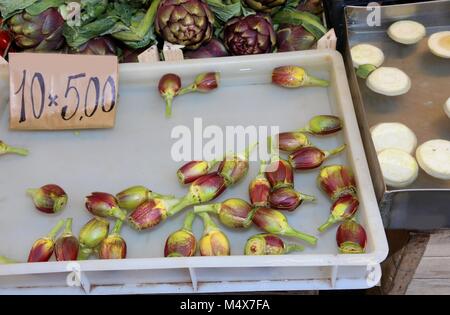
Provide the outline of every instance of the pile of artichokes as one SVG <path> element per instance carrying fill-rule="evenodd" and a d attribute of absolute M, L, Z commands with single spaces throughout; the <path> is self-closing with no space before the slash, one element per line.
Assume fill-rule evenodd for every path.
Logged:
<path fill-rule="evenodd" d="M 310 49 L 319 38 L 327 32 L 321 22 L 322 0 L 128 0 L 0 0 L 1 31 L 10 33 L 11 45 L 5 45 L 12 51 L 55 52 L 119 56 L 123 62 L 136 61 L 139 54 L 149 47 L 156 44 L 160 47 L 164 41 L 183 46 L 186 58 L 197 58 L 255 54 Z"/>

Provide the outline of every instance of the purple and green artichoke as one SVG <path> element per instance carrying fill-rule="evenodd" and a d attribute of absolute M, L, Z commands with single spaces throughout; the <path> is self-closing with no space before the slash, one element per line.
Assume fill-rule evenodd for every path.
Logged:
<path fill-rule="evenodd" d="M 163 0 L 160 4 L 156 14 L 155 27 L 156 32 L 165 40 L 174 44 L 184 45 L 188 49 L 196 49 L 203 44 L 211 40 L 213 33 L 214 15 L 204 0 Z"/>
<path fill-rule="evenodd" d="M 14 37 L 16 45 L 26 50 L 43 51 L 52 51 L 60 49 L 64 43 L 64 38 L 62 34 L 64 24 L 64 20 L 56 8 L 49 8 L 36 15 L 32 15 L 26 11 L 23 11 L 11 17 L 7 22 L 10 30 Z"/>
<path fill-rule="evenodd" d="M 249 7 L 258 12 L 266 13 L 270 14 L 286 3 L 286 0 L 244 0 L 245 4 Z"/>
<path fill-rule="evenodd" d="M 229 52 L 233 55 L 245 55 L 269 53 L 273 50 L 276 44 L 276 35 L 273 28 L 271 20 L 269 17 L 259 14 L 243 17 L 233 18 L 227 22 L 224 28 L 224 43 Z"/>
<path fill-rule="evenodd" d="M 295 51 L 306 50 L 311 49 L 316 41 L 315 37 L 303 27 L 299 25 L 282 25 L 277 32 L 277 43 L 279 52 Z"/>
<path fill-rule="evenodd" d="M 75 50 L 73 50 L 74 53 L 88 55 L 117 55 L 118 51 L 117 47 L 113 40 L 107 37 L 98 37 L 93 39 L 92 39 L 87 42 L 79 47 Z"/>

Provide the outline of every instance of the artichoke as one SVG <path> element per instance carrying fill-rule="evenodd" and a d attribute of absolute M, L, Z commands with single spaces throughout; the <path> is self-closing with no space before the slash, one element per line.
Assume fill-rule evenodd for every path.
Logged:
<path fill-rule="evenodd" d="M 309 32 L 305 30 L 303 26 L 297 25 L 282 25 L 277 32 L 277 44 L 279 52 L 294 51 L 305 50 L 309 49 L 313 46 L 316 41 L 315 37 Z"/>
<path fill-rule="evenodd" d="M 245 55 L 267 53 L 271 53 L 276 44 L 276 37 L 271 20 L 269 17 L 259 14 L 251 15 L 244 17 L 234 18 L 227 22 L 224 28 L 224 43 L 229 52 L 233 55 Z"/>
<path fill-rule="evenodd" d="M 56 8 L 50 8 L 36 15 L 32 15 L 24 11 L 13 16 L 7 22 L 11 32 L 14 36 L 15 42 L 20 48 L 38 51 L 47 51 L 58 50 L 64 43 L 64 38 L 62 34 L 64 24 L 64 20 Z"/>
<path fill-rule="evenodd" d="M 188 59 L 208 58 L 217 57 L 222 57 L 227 56 L 229 55 L 225 47 L 221 41 L 213 38 L 211 41 L 195 50 L 185 52 L 184 57 Z"/>
<path fill-rule="evenodd" d="M 214 16 L 206 3 L 202 0 L 163 0 L 158 8 L 155 23 L 155 29 L 157 33 L 167 41 L 174 44 L 184 45 L 188 49 L 196 49 L 204 43 L 206 43 L 212 38 L 213 32 Z"/>
<path fill-rule="evenodd" d="M 261 12 L 270 14 L 286 3 L 286 0 L 244 0 L 245 4 L 249 7 L 258 12 Z"/>
<path fill-rule="evenodd" d="M 323 11 L 323 9 L 322 0 L 301 0 L 297 7 L 297 11 L 298 10 L 311 13 L 317 15 L 321 14 Z"/>
<path fill-rule="evenodd" d="M 117 47 L 113 40 L 107 37 L 98 37 L 93 39 L 92 39 L 87 42 L 79 47 L 75 50 L 73 50 L 74 53 L 88 55 L 117 55 L 118 51 Z"/>

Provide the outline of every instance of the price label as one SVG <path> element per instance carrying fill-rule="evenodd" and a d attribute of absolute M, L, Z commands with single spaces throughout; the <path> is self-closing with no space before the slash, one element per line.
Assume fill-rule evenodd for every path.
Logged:
<path fill-rule="evenodd" d="M 118 94 L 118 62 L 116 56 L 98 56 L 28 53 L 9 54 L 10 82 L 10 128 L 14 130 L 54 130 L 73 129 L 110 128 L 114 127 Z"/>

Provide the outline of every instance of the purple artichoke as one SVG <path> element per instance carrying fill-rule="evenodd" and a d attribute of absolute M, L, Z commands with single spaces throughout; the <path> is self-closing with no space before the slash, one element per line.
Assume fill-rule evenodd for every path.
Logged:
<path fill-rule="evenodd" d="M 271 20 L 269 17 L 259 14 L 230 19 L 224 27 L 224 43 L 228 50 L 233 55 L 244 55 L 268 53 L 272 51 L 276 43 L 276 37 Z"/>
<path fill-rule="evenodd" d="M 92 39 L 82 45 L 74 52 L 78 54 L 91 55 L 117 55 L 117 47 L 113 40 L 109 38 L 105 37 L 98 37 L 93 39 Z"/>
<path fill-rule="evenodd" d="M 309 49 L 314 45 L 315 41 L 315 37 L 301 26 L 297 25 L 287 25 L 281 26 L 277 33 L 277 43 L 279 52 L 294 51 L 305 50 Z"/>
<path fill-rule="evenodd" d="M 302 11 L 303 11 L 318 15 L 322 13 L 323 11 L 323 9 L 322 0 L 301 0 L 297 7 L 297 10 Z"/>
<path fill-rule="evenodd" d="M 191 59 L 205 58 L 220 57 L 228 56 L 229 54 L 222 42 L 217 39 L 212 39 L 212 40 L 195 50 L 185 52 L 184 55 L 186 58 Z"/>
<path fill-rule="evenodd" d="M 38 51 L 47 51 L 58 50 L 64 43 L 64 38 L 62 34 L 64 24 L 64 20 L 56 8 L 50 8 L 35 16 L 24 11 L 15 15 L 11 18 L 7 22 L 11 32 L 14 36 L 15 43 L 20 47 L 24 49 L 28 49 Z"/>
<path fill-rule="evenodd" d="M 206 3 L 202 0 L 163 0 L 160 4 L 157 13 L 155 23 L 155 29 L 158 34 L 170 43 L 183 45 L 188 49 L 196 49 L 211 39 L 213 34 L 213 30 L 214 16 Z"/>
<path fill-rule="evenodd" d="M 245 4 L 249 7 L 258 12 L 261 12 L 271 14 L 281 6 L 286 3 L 286 0 L 244 0 Z"/>

